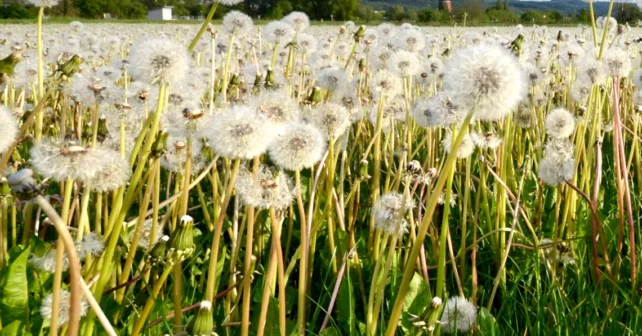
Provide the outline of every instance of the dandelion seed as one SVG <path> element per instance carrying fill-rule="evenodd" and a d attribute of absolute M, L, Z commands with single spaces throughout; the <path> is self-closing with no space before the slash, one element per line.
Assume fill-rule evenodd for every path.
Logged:
<path fill-rule="evenodd" d="M 266 41 L 273 44 L 281 44 L 289 41 L 294 34 L 294 31 L 291 25 L 283 21 L 272 21 L 266 25 L 263 29 L 263 35 Z"/>
<path fill-rule="evenodd" d="M 98 153 L 106 163 L 91 181 L 90 183 L 92 191 L 102 192 L 106 192 L 115 190 L 126 184 L 130 177 L 131 173 L 131 168 L 128 161 L 122 157 L 118 151 L 107 149 L 103 149 Z"/>
<path fill-rule="evenodd" d="M 556 186 L 564 183 L 572 179 L 575 174 L 575 170 L 574 147 L 569 140 L 555 139 L 547 143 L 544 157 L 539 164 L 539 171 L 538 176 L 544 183 L 550 186 Z"/>
<path fill-rule="evenodd" d="M 300 32 L 306 30 L 310 25 L 310 23 L 308 15 L 302 12 L 294 11 L 289 14 L 285 16 L 282 20 L 290 25 L 295 31 Z"/>
<path fill-rule="evenodd" d="M 465 117 L 465 110 L 453 103 L 446 93 L 440 92 L 427 99 L 419 99 L 411 110 L 411 114 L 418 125 L 424 127 L 446 127 L 463 121 Z"/>
<path fill-rule="evenodd" d="M 474 132 L 471 136 L 475 145 L 483 149 L 489 149 L 493 150 L 498 148 L 502 143 L 503 140 L 502 137 L 494 133 L 485 133 L 479 134 Z"/>
<path fill-rule="evenodd" d="M 318 86 L 329 91 L 334 92 L 342 91 L 346 87 L 347 81 L 347 76 L 346 72 L 342 69 L 338 67 L 332 67 L 321 70 L 316 77 L 316 82 Z"/>
<path fill-rule="evenodd" d="M 163 228 L 161 224 L 157 223 L 155 231 L 153 237 L 153 242 L 152 239 L 152 220 L 147 220 L 143 223 L 143 227 L 138 241 L 137 247 L 147 250 L 151 246 L 156 245 L 160 239 L 164 236 L 163 232 Z"/>
<path fill-rule="evenodd" d="M 393 73 L 397 74 L 401 77 L 408 77 L 416 75 L 419 70 L 419 64 L 417 56 L 413 53 L 404 50 L 400 50 L 393 54 L 389 62 L 389 70 Z"/>
<path fill-rule="evenodd" d="M 99 257 L 102 253 L 104 249 L 104 245 L 101 239 L 95 233 L 91 232 L 91 233 L 86 234 L 80 242 L 76 242 L 76 248 L 78 253 L 78 257 L 83 260 L 89 255 L 95 257 Z"/>
<path fill-rule="evenodd" d="M 53 273 L 55 272 L 56 264 L 56 249 L 57 248 L 53 247 L 41 257 L 39 257 L 32 255 L 29 261 L 32 266 L 37 270 L 42 272 Z M 65 252 L 63 258 L 62 271 L 67 271 L 69 264 L 69 260 Z M 59 248 L 64 248 L 62 247 L 56 247 Z"/>
<path fill-rule="evenodd" d="M 382 96 L 387 99 L 397 96 L 401 92 L 402 82 L 400 78 L 397 75 L 393 74 L 386 70 L 381 70 L 376 73 L 372 80 L 371 85 L 371 90 L 374 98 L 378 99 Z"/>
<path fill-rule="evenodd" d="M 223 21 L 223 28 L 228 34 L 232 34 L 238 37 L 242 37 L 250 33 L 254 26 L 252 19 L 247 15 L 239 11 L 231 11 L 224 16 Z"/>
<path fill-rule="evenodd" d="M 603 62 L 608 74 L 614 77 L 624 78 L 629 76 L 632 67 L 631 63 L 631 59 L 627 50 L 619 48 L 610 48 L 604 55 Z"/>

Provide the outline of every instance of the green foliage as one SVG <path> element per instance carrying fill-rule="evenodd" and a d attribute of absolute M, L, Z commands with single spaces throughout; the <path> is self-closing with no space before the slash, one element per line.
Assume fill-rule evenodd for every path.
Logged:
<path fill-rule="evenodd" d="M 636 23 L 642 19 L 642 12 L 636 5 L 630 4 L 625 4 L 621 6 L 618 6 L 617 10 L 615 14 L 615 18 L 621 23 Z"/>
<path fill-rule="evenodd" d="M 13 3 L 7 6 L 0 6 L 0 18 L 5 19 L 34 19 L 37 15 L 33 11 L 27 8 L 21 6 L 15 3 Z"/>
<path fill-rule="evenodd" d="M 10 263 L 8 267 L 3 268 L 0 274 L 0 279 L 2 279 L 0 283 L 0 315 L 2 324 L 8 324 L 17 320 L 24 320 L 25 316 L 29 314 L 28 305 L 28 291 L 27 266 L 31 247 L 27 247 L 16 256 Z M 19 253 L 16 249 L 15 253 Z"/>

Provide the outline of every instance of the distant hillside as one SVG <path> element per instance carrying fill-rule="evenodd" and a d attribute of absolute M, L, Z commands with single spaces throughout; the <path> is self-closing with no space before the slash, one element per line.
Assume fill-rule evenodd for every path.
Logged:
<path fill-rule="evenodd" d="M 557 10 L 563 13 L 577 13 L 579 10 L 588 8 L 587 3 L 580 0 L 564 0 L 542 1 L 521 1 L 511 0 L 511 8 L 517 11 L 525 11 L 530 9 L 543 10 Z M 362 3 L 373 6 L 376 10 L 385 10 L 394 5 L 400 5 L 409 8 L 419 9 L 422 8 L 437 8 L 437 0 L 362 0 Z M 608 9 L 608 2 L 598 2 L 594 4 L 597 15 L 605 15 Z M 453 6 L 456 7 L 463 4 L 467 0 L 452 0 Z M 483 0 L 488 6 L 492 6 L 497 1 L 489 0 Z"/>

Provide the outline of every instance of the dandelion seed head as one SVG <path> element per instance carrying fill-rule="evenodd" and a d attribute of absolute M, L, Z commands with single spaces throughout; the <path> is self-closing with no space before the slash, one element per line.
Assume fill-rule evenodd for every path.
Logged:
<path fill-rule="evenodd" d="M 102 253 L 104 249 L 104 244 L 101 238 L 94 232 L 89 233 L 84 235 L 80 242 L 76 242 L 76 247 L 78 256 L 82 261 L 86 256 L 90 255 L 94 257 L 99 257 Z"/>
<path fill-rule="evenodd" d="M 446 127 L 460 122 L 464 120 L 466 112 L 460 107 L 452 102 L 452 101 L 445 92 L 440 92 L 427 99 L 422 98 L 417 101 L 411 110 L 411 114 L 418 125 L 424 127 Z"/>
<path fill-rule="evenodd" d="M 282 133 L 273 142 L 268 149 L 271 160 L 279 167 L 283 169 L 292 171 L 305 169 L 311 167 L 321 160 L 326 148 L 326 140 L 319 128 L 309 124 L 298 122 L 287 124 Z"/>
<path fill-rule="evenodd" d="M 139 240 L 137 245 L 138 247 L 146 250 L 150 248 L 150 242 L 152 247 L 160 240 L 165 237 L 163 233 L 163 228 L 161 224 L 157 223 L 156 229 L 154 233 L 153 241 L 150 241 L 152 238 L 152 220 L 146 220 L 143 224 L 143 226 Z"/>
<path fill-rule="evenodd" d="M 446 333 L 451 334 L 456 332 L 467 333 L 475 324 L 477 316 L 477 310 L 474 305 L 463 297 L 452 297 L 447 300 L 443 310 L 440 323 L 442 330 Z"/>
<path fill-rule="evenodd" d="M 410 29 L 402 29 L 400 35 L 397 40 L 397 46 L 401 49 L 411 52 L 418 52 L 422 50 L 425 46 L 425 38 L 422 32 L 416 29 L 412 28 Z"/>
<path fill-rule="evenodd" d="M 187 52 L 186 46 L 166 38 L 157 38 L 137 42 L 132 48 L 129 60 L 129 67 L 131 75 L 138 80 L 153 84 L 161 82 L 166 83 L 179 83 L 184 79 L 190 66 L 190 58 Z"/>
<path fill-rule="evenodd" d="M 64 290 L 60 290 L 59 300 L 58 305 L 58 327 L 62 326 L 68 322 L 70 317 L 70 308 L 71 292 Z M 40 313 L 44 320 L 51 320 L 53 309 L 53 293 L 49 293 L 43 300 L 40 307 Z M 81 300 L 80 311 L 80 316 L 86 316 L 89 306 L 86 300 Z"/>
<path fill-rule="evenodd" d="M 284 172 L 274 172 L 266 166 L 261 166 L 255 178 L 250 170 L 245 169 L 240 172 L 235 187 L 237 192 L 243 203 L 251 207 L 265 209 L 271 208 L 278 209 L 283 209 L 289 206 L 294 198 L 294 191 L 291 181 Z"/>
<path fill-rule="evenodd" d="M 469 134 L 465 134 L 462 142 L 457 152 L 457 158 L 465 158 L 470 156 L 473 152 L 475 148 L 475 144 L 471 135 Z M 447 132 L 443 139 L 441 143 L 443 147 L 445 153 L 449 153 L 452 151 L 452 147 L 454 139 L 453 140 L 452 132 Z"/>
<path fill-rule="evenodd" d="M 47 8 L 53 7 L 57 5 L 58 5 L 60 0 L 27 0 L 28 3 L 36 7 L 40 7 Z"/>
<path fill-rule="evenodd" d="M 254 26 L 252 19 L 247 15 L 239 11 L 234 10 L 229 12 L 224 16 L 223 21 L 223 28 L 225 32 L 229 34 L 233 34 L 237 37 L 242 37 L 248 34 L 253 30 Z"/>
<path fill-rule="evenodd" d="M 401 92 L 402 84 L 401 78 L 398 76 L 386 70 L 379 70 L 375 75 L 372 80 L 371 85 L 371 91 L 373 95 L 373 98 L 378 99 L 383 96 L 385 98 L 391 98 L 397 96 Z"/>
<path fill-rule="evenodd" d="M 99 150 L 93 151 L 72 141 L 59 142 L 52 139 L 46 139 L 31 149 L 31 163 L 35 171 L 44 177 L 51 178 L 56 181 L 76 180 L 80 182 L 90 182 L 107 164 L 104 157 L 102 157 Z"/>
<path fill-rule="evenodd" d="M 214 151 L 223 157 L 231 159 L 239 158 L 244 159 L 251 159 L 265 152 L 268 146 L 276 134 L 271 123 L 265 123 L 263 118 L 259 117 L 256 112 L 249 107 L 245 106 L 237 106 L 231 108 L 224 112 L 213 117 L 210 126 L 205 130 L 204 134 L 207 138 Z"/>
<path fill-rule="evenodd" d="M 608 74 L 614 77 L 624 78 L 629 76 L 632 68 L 631 59 L 627 50 L 620 48 L 611 48 L 605 52 L 603 59 L 604 65 Z"/>
<path fill-rule="evenodd" d="M 51 273 L 55 273 L 56 261 L 56 248 L 52 248 L 42 256 L 38 257 L 34 255 L 31 255 L 29 262 L 35 269 L 42 272 Z M 69 265 L 69 261 L 66 253 L 64 253 L 63 260 L 62 270 L 65 271 L 67 270 Z M 60 246 L 59 249 L 64 247 Z"/>
<path fill-rule="evenodd" d="M 280 44 L 291 41 L 290 40 L 294 34 L 294 30 L 290 24 L 283 21 L 272 21 L 266 25 L 263 29 L 263 35 L 266 41 L 273 44 Z"/>
<path fill-rule="evenodd" d="M 310 25 L 310 21 L 308 15 L 302 12 L 294 11 L 289 14 L 285 16 L 282 20 L 287 23 L 296 31 L 301 32 L 307 29 Z"/>
<path fill-rule="evenodd" d="M 444 83 L 445 91 L 454 103 L 468 109 L 474 108 L 475 117 L 481 120 L 500 120 L 512 112 L 526 95 L 528 86 L 526 77 L 515 57 L 499 46 L 484 44 L 459 49 L 445 64 Z"/>
<path fill-rule="evenodd" d="M 408 77 L 416 75 L 419 70 L 419 62 L 417 57 L 414 53 L 403 50 L 401 50 L 394 53 L 390 59 L 388 68 L 391 72 L 396 74 L 401 77 Z"/>
<path fill-rule="evenodd" d="M 350 115 L 347 110 L 341 105 L 331 102 L 327 102 L 318 106 L 310 113 L 309 118 L 310 122 L 321 130 L 329 140 L 337 140 L 351 125 Z"/>
<path fill-rule="evenodd" d="M 538 176 L 544 183 L 550 186 L 556 186 L 562 184 L 571 179 L 572 179 L 575 174 L 575 160 L 573 155 L 574 147 L 572 143 L 567 139 L 554 139 L 548 142 L 545 149 L 545 154 L 539 165 L 539 169 Z"/>
<path fill-rule="evenodd" d="M 245 0 L 219 0 L 219 2 L 221 5 L 228 6 L 234 6 L 243 2 Z"/>
<path fill-rule="evenodd" d="M 406 213 L 415 207 L 414 200 L 407 198 L 404 203 L 402 194 L 391 192 L 381 196 L 375 203 L 372 210 L 374 213 L 376 228 L 392 235 L 403 235 L 406 231 L 407 222 L 406 221 Z"/>
<path fill-rule="evenodd" d="M 100 154 L 106 163 L 90 182 L 91 190 L 99 192 L 106 192 L 115 190 L 126 184 L 129 180 L 131 173 L 131 168 L 128 161 L 122 157 L 118 151 L 105 148 L 100 151 L 99 156 Z"/>
<path fill-rule="evenodd" d="M 545 120 L 544 123 L 545 128 L 548 135 L 554 138 L 567 138 L 572 135 L 575 129 L 575 118 L 569 111 L 564 108 L 557 108 L 550 111 Z"/>

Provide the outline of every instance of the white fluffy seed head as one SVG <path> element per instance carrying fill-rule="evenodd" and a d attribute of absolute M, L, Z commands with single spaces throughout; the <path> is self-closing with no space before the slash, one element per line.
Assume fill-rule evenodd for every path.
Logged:
<path fill-rule="evenodd" d="M 2 153 L 9 149 L 15 140 L 18 134 L 18 127 L 16 119 L 8 108 L 3 105 L 0 109 L 0 153 Z"/>
<path fill-rule="evenodd" d="M 402 86 L 402 82 L 400 77 L 386 70 L 379 70 L 375 75 L 372 80 L 371 85 L 371 91 L 373 95 L 373 98 L 378 99 L 382 97 L 382 96 L 387 99 L 397 96 L 401 92 Z"/>
<path fill-rule="evenodd" d="M 53 7 L 59 4 L 59 0 L 28 0 L 27 2 L 31 4 L 36 7 L 41 7 L 45 8 L 49 7 Z"/>
<path fill-rule="evenodd" d="M 245 36 L 251 32 L 254 26 L 252 19 L 247 15 L 239 11 L 234 10 L 226 14 L 223 19 L 223 27 L 225 31 L 229 34 L 234 34 L 234 36 L 239 37 Z"/>
<path fill-rule="evenodd" d="M 424 49 L 425 45 L 425 38 L 422 32 L 416 29 L 412 28 L 410 29 L 403 29 L 399 35 L 401 35 L 394 41 L 397 41 L 397 46 L 401 49 L 411 52 L 418 52 Z"/>
<path fill-rule="evenodd" d="M 129 60 L 129 66 L 130 72 L 135 79 L 153 84 L 162 82 L 167 84 L 170 83 L 179 83 L 185 78 L 190 66 L 190 58 L 188 54 L 186 46 L 166 38 L 158 38 L 138 42 L 133 46 Z"/>
<path fill-rule="evenodd" d="M 321 160 L 326 148 L 326 142 L 325 138 L 319 129 L 313 125 L 301 123 L 291 123 L 286 126 L 281 134 L 273 141 L 268 150 L 271 160 L 280 168 L 292 171 L 309 168 Z"/>
<path fill-rule="evenodd" d="M 292 26 L 293 30 L 300 32 L 306 30 L 310 25 L 310 21 L 308 15 L 302 12 L 293 11 L 281 20 L 285 22 Z"/>
<path fill-rule="evenodd" d="M 60 290 L 60 293 L 58 305 L 58 327 L 62 326 L 68 322 L 70 317 L 70 306 L 71 292 L 64 290 Z M 41 304 L 40 311 L 41 316 L 46 320 L 51 320 L 53 309 L 53 293 L 46 295 Z M 81 300 L 80 311 L 80 316 L 85 316 L 87 313 L 89 305 L 85 300 Z"/>
<path fill-rule="evenodd" d="M 475 325 L 477 314 L 477 310 L 474 305 L 463 297 L 453 297 L 448 299 L 444 307 L 440 322 L 442 330 L 446 333 L 451 334 L 457 332 L 466 333 Z"/>
<path fill-rule="evenodd" d="M 336 140 L 351 126 L 350 114 L 344 106 L 334 103 L 328 102 L 322 104 L 317 107 L 310 113 L 309 118 L 310 122 L 321 130 L 329 140 Z"/>
<path fill-rule="evenodd" d="M 31 149 L 31 156 L 30 160 L 33 167 L 36 172 L 45 177 L 51 178 L 56 181 L 76 180 L 83 183 L 91 181 L 108 163 L 101 154 L 101 150 L 94 151 L 70 141 L 60 143 L 52 139 L 46 139 Z"/>
<path fill-rule="evenodd" d="M 223 157 L 231 159 L 241 158 L 242 159 L 251 159 L 265 152 L 275 134 L 271 123 L 267 123 L 254 111 L 250 107 L 238 106 L 232 108 L 221 114 L 214 116 L 210 125 L 205 131 L 205 135 L 214 151 Z"/>
<path fill-rule="evenodd" d="M 546 118 L 544 123 L 547 134 L 552 137 L 560 139 L 563 138 L 567 138 L 572 135 L 575 129 L 575 118 L 569 111 L 564 108 L 557 108 L 550 111 Z"/>
<path fill-rule="evenodd" d="M 270 170 L 267 166 L 262 166 L 255 177 L 251 171 L 245 169 L 240 172 L 236 182 L 235 189 L 243 203 L 251 207 L 265 209 L 271 208 L 278 209 L 282 209 L 286 208 L 291 204 L 294 197 L 294 191 L 291 181 L 284 172 L 274 171 Z"/>
<path fill-rule="evenodd" d="M 331 67 L 322 70 L 317 74 L 316 79 L 316 84 L 320 87 L 329 91 L 336 92 L 340 92 L 345 88 L 348 83 L 347 74 L 342 68 L 338 67 Z"/>
<path fill-rule="evenodd" d="M 616 77 L 623 78 L 628 77 L 631 71 L 632 66 L 631 59 L 627 50 L 619 48 L 611 48 L 605 52 L 603 60 L 605 68 L 609 75 Z"/>
<path fill-rule="evenodd" d="M 295 32 L 291 25 L 283 21 L 272 21 L 266 25 L 263 29 L 263 35 L 266 41 L 273 44 L 281 44 L 289 42 Z"/>
<path fill-rule="evenodd" d="M 475 144 L 470 134 L 466 134 L 457 152 L 457 158 L 465 158 L 470 156 L 473 152 L 475 148 Z M 453 137 L 452 132 L 447 132 L 442 141 L 442 145 L 445 153 L 451 153 L 453 144 L 454 140 Z"/>
<path fill-rule="evenodd" d="M 77 253 L 79 258 L 83 260 L 89 255 L 96 257 L 100 256 L 104 249 L 104 244 L 101 238 L 95 233 L 91 232 L 91 233 L 84 235 L 82 240 L 76 244 Z"/>
<path fill-rule="evenodd" d="M 300 111 L 295 101 L 288 95 L 280 91 L 267 91 L 253 99 L 252 106 L 258 114 L 277 126 L 282 126 L 289 123 L 297 121 L 300 119 Z"/>
<path fill-rule="evenodd" d="M 40 258 L 34 255 L 31 256 L 29 261 L 32 266 L 37 270 L 42 272 L 53 273 L 55 272 L 56 262 L 56 248 L 52 248 Z M 62 270 L 65 271 L 67 270 L 69 265 L 69 261 L 65 252 L 63 256 Z M 63 248 L 61 245 L 57 248 Z"/>
<path fill-rule="evenodd" d="M 221 5 L 228 6 L 233 6 L 241 3 L 245 0 L 219 0 L 219 2 Z"/>
<path fill-rule="evenodd" d="M 538 176 L 544 183 L 550 186 L 556 186 L 564 183 L 573 178 L 575 171 L 574 146 L 568 139 L 553 139 L 546 145 L 544 158 L 540 162 Z"/>
<path fill-rule="evenodd" d="M 128 161 L 126 159 L 122 158 L 119 152 L 115 150 L 105 148 L 100 151 L 99 155 L 101 155 L 107 164 L 100 170 L 92 180 L 90 185 L 92 190 L 99 192 L 113 191 L 126 184 L 130 177 L 131 173 L 131 168 Z"/>
<path fill-rule="evenodd" d="M 502 47 L 497 45 L 483 44 L 464 48 L 457 50 L 444 66 L 444 87 L 446 92 L 455 104 L 459 105 L 466 109 L 474 108 L 474 114 L 477 119 L 492 121 L 502 119 L 513 111 L 527 94 L 528 84 L 526 77 L 515 57 Z"/>
<path fill-rule="evenodd" d="M 140 248 L 147 250 L 150 246 L 154 246 L 157 242 L 167 236 L 163 236 L 163 227 L 157 222 L 156 228 L 154 232 L 154 236 L 152 238 L 152 228 L 153 230 L 152 224 L 153 224 L 151 220 L 148 220 L 143 223 L 143 227 L 141 233 L 137 246 Z"/>
<path fill-rule="evenodd" d="M 392 235 L 403 235 L 406 231 L 406 213 L 414 208 L 415 205 L 413 200 L 408 198 L 403 199 L 403 195 L 395 192 L 391 192 L 381 196 L 375 203 L 372 210 L 374 213 L 376 228 Z"/>
<path fill-rule="evenodd" d="M 411 111 L 413 117 L 417 124 L 423 127 L 446 127 L 460 122 L 464 120 L 466 111 L 459 106 L 453 103 L 446 93 L 440 92 L 427 99 L 422 98 L 417 101 Z"/>
<path fill-rule="evenodd" d="M 408 77 L 413 76 L 418 73 L 419 69 L 419 62 L 418 58 L 415 53 L 402 50 L 398 50 L 400 51 L 395 52 L 390 59 L 388 67 L 391 72 L 396 74 L 401 77 Z"/>

